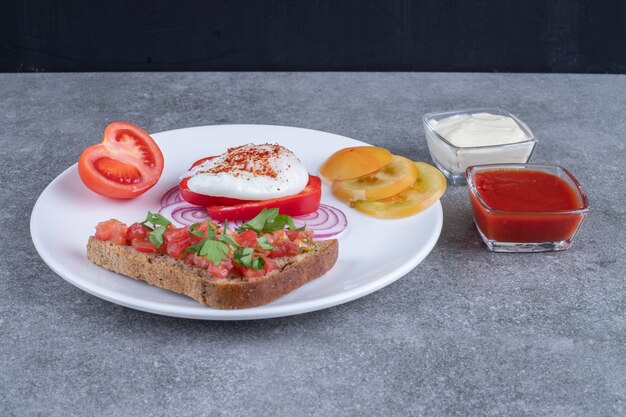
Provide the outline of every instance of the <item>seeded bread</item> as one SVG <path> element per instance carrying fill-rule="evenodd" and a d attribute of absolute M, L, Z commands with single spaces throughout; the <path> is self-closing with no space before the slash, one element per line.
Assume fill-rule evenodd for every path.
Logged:
<path fill-rule="evenodd" d="M 338 256 L 338 240 L 316 241 L 313 251 L 292 257 L 274 259 L 281 269 L 272 271 L 262 277 L 245 278 L 232 275 L 224 279 L 213 278 L 207 271 L 196 266 L 192 266 L 163 254 L 148 254 L 138 252 L 129 246 L 116 245 L 110 242 L 100 241 L 91 236 L 87 246 L 87 258 L 92 262 L 102 267 L 115 272 L 192 298 L 199 302 L 214 308 L 225 309 L 239 309 L 255 307 L 269 303 L 324 274 L 334 266 Z"/>

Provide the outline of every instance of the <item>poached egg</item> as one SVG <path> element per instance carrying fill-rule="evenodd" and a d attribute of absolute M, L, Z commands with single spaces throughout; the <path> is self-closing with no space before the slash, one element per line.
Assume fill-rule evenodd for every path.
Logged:
<path fill-rule="evenodd" d="M 293 152 L 288 149 L 276 144 L 247 144 L 238 147 L 230 148 L 224 153 L 206 161 L 190 170 L 182 178 L 189 177 L 187 185 L 190 190 L 199 194 L 255 201 L 284 197 L 300 193 L 307 185 L 309 176 L 306 168 Z"/>

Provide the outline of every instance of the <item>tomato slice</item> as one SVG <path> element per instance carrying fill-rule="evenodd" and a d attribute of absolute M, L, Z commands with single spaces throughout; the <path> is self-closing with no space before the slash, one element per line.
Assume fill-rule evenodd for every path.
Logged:
<path fill-rule="evenodd" d="M 93 145 L 84 150 L 80 157 L 78 164 L 78 171 L 81 179 L 88 188 L 101 195 L 112 198 L 123 199 L 129 199 L 137 196 L 145 192 L 156 184 L 161 175 L 164 164 L 163 156 L 160 149 L 151 137 L 142 129 L 132 124 L 124 122 L 113 122 L 106 127 L 100 144 Z"/>
<path fill-rule="evenodd" d="M 418 173 L 413 161 L 397 155 L 394 155 L 389 163 L 379 170 L 367 175 L 352 179 L 338 181 L 334 181 L 332 185 L 332 190 L 335 196 L 343 201 L 352 202 L 358 200 L 376 200 L 389 197 L 398 193 L 408 188 L 414 184 L 417 179 Z"/>
<path fill-rule="evenodd" d="M 342 180 L 354 178 L 369 174 L 380 169 L 389 163 L 392 159 L 392 155 L 390 151 L 386 149 L 372 146 L 359 146 L 341 149 L 330 156 L 321 166 L 319 170 L 320 174 L 325 178 L 329 180 Z"/>
<path fill-rule="evenodd" d="M 411 187 L 399 193 L 387 198 L 375 201 L 359 200 L 354 203 L 354 207 L 360 211 L 375 217 L 384 218 L 395 218 L 406 217 L 417 213 L 427 208 L 436 202 L 445 192 L 447 183 L 445 177 L 437 168 L 421 162 L 414 162 L 418 172 L 418 179 Z"/>
<path fill-rule="evenodd" d="M 211 218 L 218 221 L 229 220 L 247 220 L 251 219 L 261 212 L 265 208 L 278 208 L 280 213 L 292 216 L 308 214 L 316 211 L 319 209 L 321 198 L 321 181 L 319 177 L 309 175 L 309 180 L 305 189 L 298 194 L 280 198 L 257 201 L 252 201 L 241 204 L 229 205 L 221 205 L 207 206 L 207 212 Z"/>

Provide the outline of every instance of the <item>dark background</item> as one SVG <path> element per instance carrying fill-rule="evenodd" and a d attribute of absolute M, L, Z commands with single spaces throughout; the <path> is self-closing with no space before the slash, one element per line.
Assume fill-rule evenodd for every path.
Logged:
<path fill-rule="evenodd" d="M 124 1 L 120 0 L 84 1 L 0 0 L 0 72 L 80 71 L 321 70 L 564 72 L 626 73 L 626 1 L 535 0 L 365 0 L 361 1 L 321 0 L 240 0 L 174 1 L 156 0 Z"/>

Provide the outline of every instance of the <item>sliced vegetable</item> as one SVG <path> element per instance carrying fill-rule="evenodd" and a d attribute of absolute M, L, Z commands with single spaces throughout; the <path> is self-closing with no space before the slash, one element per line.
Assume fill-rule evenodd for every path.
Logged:
<path fill-rule="evenodd" d="M 182 200 L 182 198 L 180 195 L 180 189 L 178 185 L 177 185 L 168 190 L 162 197 L 160 202 L 160 206 L 163 207 L 178 202 Z"/>
<path fill-rule="evenodd" d="M 159 211 L 160 214 L 173 219 L 177 224 L 188 225 L 205 220 L 208 216 L 205 208 L 194 205 L 182 200 L 163 206 Z"/>
<path fill-rule="evenodd" d="M 89 147 L 82 152 L 78 164 L 78 169 L 81 180 L 90 190 L 107 197 L 121 199 L 127 199 L 135 197 L 145 192 L 156 184 L 161 175 L 164 164 L 163 156 L 159 148 L 152 138 L 142 129 L 132 124 L 124 122 L 113 122 L 106 127 L 101 143 Z"/>
<path fill-rule="evenodd" d="M 417 213 L 427 208 L 436 202 L 444 193 L 446 189 L 446 180 L 443 174 L 436 168 L 421 162 L 414 162 L 415 166 L 418 172 L 418 177 L 413 186 L 399 193 L 387 198 L 374 201 L 358 200 L 353 204 L 356 209 L 362 212 L 376 217 L 385 218 L 397 218 L 409 216 Z"/>
<path fill-rule="evenodd" d="M 351 202 L 359 200 L 376 200 L 386 198 L 398 193 L 408 188 L 414 184 L 417 179 L 417 168 L 411 160 L 397 155 L 393 155 L 391 162 L 379 170 L 367 175 L 352 179 L 332 182 L 332 190 L 335 196 L 344 201 Z"/>
<path fill-rule="evenodd" d="M 342 211 L 335 207 L 323 204 L 322 203 L 319 210 L 306 216 L 301 216 L 295 219 L 296 225 L 308 229 L 313 230 L 315 239 L 328 239 L 337 237 L 340 234 L 347 228 L 348 223 L 346 215 Z"/>
<path fill-rule="evenodd" d="M 333 154 L 324 162 L 320 168 L 320 174 L 324 177 L 330 180 L 342 180 L 354 178 L 369 174 L 380 169 L 389 163 L 392 158 L 391 152 L 386 149 L 372 146 L 361 146 L 341 149 Z"/>
<path fill-rule="evenodd" d="M 321 182 L 318 176 L 309 176 L 309 181 L 305 189 L 298 194 L 286 197 L 257 201 L 251 201 L 246 203 L 233 205 L 221 205 L 207 206 L 207 212 L 210 218 L 217 221 L 230 220 L 245 220 L 253 218 L 260 213 L 263 209 L 276 208 L 283 214 L 291 216 L 296 216 L 308 214 L 317 211 L 320 205 L 321 195 Z"/>

